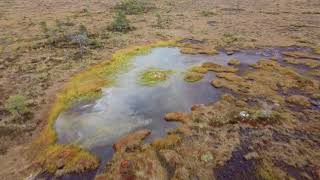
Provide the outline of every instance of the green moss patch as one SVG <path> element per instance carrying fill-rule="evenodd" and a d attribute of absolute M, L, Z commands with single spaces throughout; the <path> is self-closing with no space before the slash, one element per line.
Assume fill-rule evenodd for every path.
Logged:
<path fill-rule="evenodd" d="M 174 71 L 169 70 L 165 70 L 157 68 L 150 68 L 140 73 L 138 79 L 138 83 L 145 86 L 152 86 L 161 82 L 166 81 L 173 72 Z"/>

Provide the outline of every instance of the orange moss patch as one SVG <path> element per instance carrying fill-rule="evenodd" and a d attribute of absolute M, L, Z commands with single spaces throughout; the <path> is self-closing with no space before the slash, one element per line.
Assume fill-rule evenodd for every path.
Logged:
<path fill-rule="evenodd" d="M 175 112 L 170 112 L 172 113 L 167 113 L 164 118 L 167 121 L 178 121 L 184 123 L 188 122 L 190 119 L 191 118 L 190 115 L 189 115 L 185 113 Z"/>
<path fill-rule="evenodd" d="M 44 171 L 54 174 L 59 170 L 61 174 L 71 173 L 74 172 L 79 173 L 95 169 L 99 166 L 99 160 L 94 156 L 89 153 L 84 151 L 78 147 L 70 145 L 60 145 L 56 144 L 50 146 L 38 155 L 33 164 L 40 168 Z"/>
<path fill-rule="evenodd" d="M 105 174 L 102 174 L 96 177 L 96 179 L 100 179 L 117 180 L 124 179 L 122 180 L 141 179 L 143 180 L 148 179 L 167 179 L 167 171 L 162 165 L 159 159 L 158 160 L 158 155 L 156 151 L 151 148 L 148 148 L 142 151 L 134 152 L 116 153 L 113 158 L 112 165 Z"/>
<path fill-rule="evenodd" d="M 124 149 L 128 146 L 132 144 L 134 144 L 141 141 L 149 135 L 151 134 L 151 131 L 147 129 L 143 129 L 130 134 L 126 136 L 119 139 L 113 146 L 116 151 L 119 151 Z"/>
<path fill-rule="evenodd" d="M 177 144 L 181 139 L 178 135 L 172 134 L 169 135 L 164 138 L 157 140 L 156 139 L 153 143 L 152 141 L 152 146 L 156 149 L 160 149 L 169 148 L 173 146 L 177 145 Z"/>

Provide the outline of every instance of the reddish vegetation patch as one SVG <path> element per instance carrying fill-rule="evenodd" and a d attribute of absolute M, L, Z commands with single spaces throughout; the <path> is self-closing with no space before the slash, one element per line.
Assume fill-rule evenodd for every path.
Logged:
<path fill-rule="evenodd" d="M 290 96 L 285 100 L 289 103 L 296 104 L 294 105 L 299 105 L 305 107 L 310 107 L 311 105 L 310 101 L 309 103 L 309 98 L 306 97 L 301 95 L 293 95 L 291 96 Z"/>
<path fill-rule="evenodd" d="M 78 147 L 69 145 L 70 146 L 54 144 L 50 146 L 42 152 L 36 158 L 33 163 L 33 167 L 44 172 L 50 173 L 58 176 L 69 173 L 82 173 L 86 171 L 95 169 L 99 166 L 99 161 L 96 157 L 85 151 L 84 151 Z"/>
<path fill-rule="evenodd" d="M 146 129 L 143 129 L 130 134 L 126 136 L 119 139 L 113 146 L 116 151 L 120 151 L 127 147 L 128 146 L 132 144 L 134 144 L 141 141 L 146 137 L 151 134 L 151 131 Z"/>
<path fill-rule="evenodd" d="M 173 113 L 167 113 L 164 118 L 167 121 L 178 121 L 184 123 L 185 123 L 190 120 L 190 115 L 189 115 L 185 113 L 175 112 L 171 112 Z"/>
<path fill-rule="evenodd" d="M 125 180 L 134 180 L 135 178 L 132 167 L 132 162 L 129 160 L 123 160 L 120 165 L 119 169 L 119 173 L 120 173 L 122 179 Z"/>

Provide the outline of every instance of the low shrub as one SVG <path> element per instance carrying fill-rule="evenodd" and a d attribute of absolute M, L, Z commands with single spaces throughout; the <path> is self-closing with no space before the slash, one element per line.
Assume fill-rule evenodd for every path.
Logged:
<path fill-rule="evenodd" d="M 216 15 L 216 13 L 211 11 L 207 11 L 203 10 L 205 11 L 201 11 L 201 13 L 200 13 L 202 16 L 207 17 Z"/>
<path fill-rule="evenodd" d="M 89 50 L 102 47 L 101 43 L 95 34 L 90 33 L 90 32 L 84 24 L 77 25 L 71 22 L 70 19 L 65 20 L 67 21 L 57 20 L 55 26 L 48 27 L 46 22 L 41 22 L 40 25 L 46 39 L 46 41 L 40 44 L 36 44 L 31 47 L 32 49 L 36 49 L 40 47 L 44 47 L 49 46 L 51 47 L 67 49 L 70 56 L 65 56 L 69 59 L 78 60 L 76 59 L 81 59 L 92 51 Z"/>
<path fill-rule="evenodd" d="M 146 3 L 140 0 L 123 0 L 123 1 L 116 5 L 115 8 L 118 11 L 122 11 L 126 14 L 130 15 L 134 14 L 138 14 L 146 12 L 147 8 L 146 7 Z"/>
<path fill-rule="evenodd" d="M 169 20 L 168 16 L 157 13 L 156 16 L 156 21 L 155 25 L 156 27 L 161 29 L 164 28 L 168 27 L 170 23 L 170 18 Z"/>
<path fill-rule="evenodd" d="M 12 95 L 6 100 L 5 105 L 6 110 L 12 114 L 12 115 L 20 117 L 29 112 L 28 106 L 27 99 L 25 96 L 21 95 Z"/>
<path fill-rule="evenodd" d="M 120 32 L 124 32 L 124 33 L 134 29 L 130 24 L 130 22 L 127 18 L 125 13 L 122 11 L 117 11 L 113 21 L 108 28 L 108 30 L 113 31 Z"/>
<path fill-rule="evenodd" d="M 45 21 L 41 21 L 43 22 L 39 22 L 41 23 L 39 24 L 42 32 L 44 33 L 45 37 L 49 37 L 49 33 L 48 35 L 49 31 L 49 29 L 46 22 Z"/>

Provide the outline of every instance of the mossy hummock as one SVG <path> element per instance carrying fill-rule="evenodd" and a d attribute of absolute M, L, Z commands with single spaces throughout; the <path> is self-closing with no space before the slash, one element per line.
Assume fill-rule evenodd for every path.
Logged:
<path fill-rule="evenodd" d="M 174 72 L 171 70 L 167 70 L 156 68 L 151 68 L 146 70 L 142 72 L 141 72 L 138 78 L 138 83 L 145 86 L 152 86 L 157 84 L 165 81 L 170 77 L 168 76 Z"/>
<path fill-rule="evenodd" d="M 196 82 L 202 80 L 204 76 L 204 74 L 193 72 L 187 72 L 184 77 L 184 80 L 187 82 Z"/>
<path fill-rule="evenodd" d="M 184 76 L 184 80 L 187 82 L 195 82 L 199 81 L 203 79 L 205 74 L 208 72 L 208 69 L 204 67 L 200 66 L 194 66 L 189 69 L 188 70 L 185 74 Z"/>

